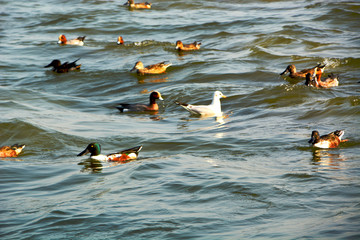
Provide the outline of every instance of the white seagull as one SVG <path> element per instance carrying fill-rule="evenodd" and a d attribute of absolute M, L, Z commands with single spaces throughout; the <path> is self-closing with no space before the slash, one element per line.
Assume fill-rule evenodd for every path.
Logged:
<path fill-rule="evenodd" d="M 220 91 L 215 91 L 213 97 L 212 103 L 209 105 L 193 105 L 185 103 L 178 102 L 174 102 L 177 104 L 181 106 L 191 113 L 194 114 L 202 116 L 212 116 L 221 117 L 222 115 L 220 98 L 226 98 L 225 94 L 224 96 Z"/>

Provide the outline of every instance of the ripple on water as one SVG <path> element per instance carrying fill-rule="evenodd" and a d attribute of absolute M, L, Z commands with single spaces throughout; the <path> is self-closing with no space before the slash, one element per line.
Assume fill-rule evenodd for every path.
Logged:
<path fill-rule="evenodd" d="M 52 238 L 57 239 L 178 239 L 191 238 L 202 239 L 269 238 L 358 238 L 358 160 L 360 141 L 359 136 L 359 57 L 358 4 L 354 2 L 284 1 L 214 1 L 154 2 L 151 11 L 129 10 L 122 2 L 100 1 L 64 2 L 55 8 L 52 2 L 35 1 L 4 3 L 4 10 L 0 18 L 6 22 L 0 34 L 3 55 L 0 61 L 0 115 L 1 144 L 25 143 L 26 147 L 18 159 L 7 158 L 0 161 L 1 229 L 0 237 L 6 239 Z M 324 76 L 332 73 L 340 75 L 340 86 L 332 89 L 317 89 L 306 87 L 303 79 L 292 79 L 278 75 L 291 63 L 299 69 L 313 67 L 319 63 L 327 63 Z M 86 156 L 76 157 L 88 144 L 95 141 L 101 143 L 104 154 L 143 144 L 138 160 L 124 164 L 93 161 Z M 194 117 L 173 102 L 180 101 L 196 104 L 209 104 L 214 90 L 221 90 L 228 98 L 220 100 L 226 117 L 221 123 L 214 118 Z M 161 110 L 154 114 L 120 114 L 115 107 L 121 102 L 148 102 L 149 91 L 159 90 L 165 100 L 159 104 Z M 336 149 L 312 149 L 307 142 L 313 129 L 326 133 L 342 128 L 349 140 Z M 129 71 L 139 59 L 147 65 L 168 60 L 172 65 L 165 74 L 140 77 Z M 81 71 L 59 74 L 42 68 L 52 60 L 72 61 L 78 58 L 82 66 Z M 86 35 L 85 46 L 59 46 L 56 41 L 60 33 L 72 38 Z M 179 52 L 174 49 L 176 40 L 187 42 L 202 41 L 201 50 L 192 52 Z M 118 35 L 124 36 L 125 46 L 116 45 Z"/>

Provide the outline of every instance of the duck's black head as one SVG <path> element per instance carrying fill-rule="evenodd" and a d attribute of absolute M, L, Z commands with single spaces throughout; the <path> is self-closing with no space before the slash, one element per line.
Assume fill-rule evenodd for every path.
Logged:
<path fill-rule="evenodd" d="M 150 101 L 155 101 L 156 99 L 163 100 L 162 96 L 161 96 L 160 92 L 156 91 L 153 91 L 150 95 Z"/>
<path fill-rule="evenodd" d="M 320 139 L 320 135 L 318 131 L 312 131 L 311 139 L 308 141 L 309 143 L 314 144 Z"/>
<path fill-rule="evenodd" d="M 51 67 L 51 66 L 55 68 L 60 66 L 61 64 L 60 60 L 56 59 L 54 60 L 49 64 L 45 66 L 44 67 L 44 68 Z"/>
<path fill-rule="evenodd" d="M 333 133 L 340 138 L 341 140 L 341 138 L 344 134 L 344 131 L 342 130 L 337 130 Z"/>

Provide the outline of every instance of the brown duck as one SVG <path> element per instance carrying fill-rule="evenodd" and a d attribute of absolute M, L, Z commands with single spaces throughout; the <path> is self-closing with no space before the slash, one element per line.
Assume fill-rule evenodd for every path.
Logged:
<path fill-rule="evenodd" d="M 0 157 L 16 157 L 20 154 L 22 150 L 25 146 L 26 145 L 13 144 L 15 145 L 9 146 L 4 146 L 0 148 Z"/>
<path fill-rule="evenodd" d="M 156 102 L 157 99 L 162 100 L 164 99 L 162 97 L 159 91 L 153 91 L 150 95 L 149 100 L 149 104 L 136 104 L 122 103 L 118 104 L 121 105 L 116 108 L 121 112 L 129 112 L 127 111 L 134 112 L 154 111 L 158 111 L 159 108 L 157 103 Z"/>
<path fill-rule="evenodd" d="M 168 67 L 172 65 L 171 63 L 165 64 L 167 63 L 163 62 L 151 65 L 144 67 L 143 63 L 141 61 L 137 61 L 139 62 L 136 62 L 134 67 L 129 71 L 134 71 L 135 69 L 138 75 L 153 74 L 160 74 L 165 72 Z"/>
<path fill-rule="evenodd" d="M 342 140 L 341 139 L 344 134 L 344 131 L 342 130 L 337 130 L 335 131 L 325 135 L 320 136 L 319 132 L 317 131 L 312 131 L 311 139 L 309 141 L 310 144 L 315 147 L 322 148 L 337 148 L 341 142 L 343 142 L 347 141 L 346 139 Z"/>
<path fill-rule="evenodd" d="M 176 49 L 179 50 L 184 51 L 199 50 L 200 48 L 201 43 L 196 41 L 193 43 L 187 44 L 183 44 L 179 39 L 176 43 Z"/>
<path fill-rule="evenodd" d="M 128 8 L 137 9 L 150 9 L 151 7 L 151 3 L 147 2 L 141 3 L 135 3 L 134 0 L 129 0 L 123 5 L 127 5 L 130 7 Z"/>
<path fill-rule="evenodd" d="M 319 88 L 319 87 L 323 88 L 327 88 L 334 87 L 339 85 L 339 76 L 332 73 L 324 80 L 321 80 L 321 74 L 315 74 L 316 70 L 315 70 L 313 75 L 312 75 L 309 73 L 307 73 L 306 78 L 305 85 Z"/>
<path fill-rule="evenodd" d="M 321 64 L 318 64 L 318 65 L 312 68 L 302 70 L 298 72 L 295 66 L 296 65 L 288 65 L 286 69 L 281 73 L 279 74 L 281 75 L 285 75 L 283 74 L 289 73 L 289 76 L 292 78 L 306 78 L 306 74 L 309 73 L 312 75 L 313 74 L 315 69 L 317 69 L 316 74 L 320 74 L 323 72 L 326 65 L 325 63 L 322 67 Z"/>

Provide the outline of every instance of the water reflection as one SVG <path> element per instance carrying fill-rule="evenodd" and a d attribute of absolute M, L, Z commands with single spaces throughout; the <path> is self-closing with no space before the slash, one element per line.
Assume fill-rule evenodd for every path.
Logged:
<path fill-rule="evenodd" d="M 131 118 L 133 118 L 145 120 L 149 119 L 153 121 L 159 121 L 164 120 L 164 117 L 158 113 L 160 112 L 158 111 L 146 111 L 142 112 L 135 112 L 119 113 L 120 116 L 125 115 Z"/>
<path fill-rule="evenodd" d="M 176 52 L 177 54 L 178 55 L 180 60 L 183 60 L 183 58 L 180 58 L 181 56 L 182 57 L 191 54 L 189 52 L 179 51 Z"/>
<path fill-rule="evenodd" d="M 226 127 L 225 123 L 226 123 L 225 119 L 228 117 L 220 116 L 222 117 L 206 116 L 196 116 L 190 115 L 193 117 L 189 118 L 182 117 L 180 120 L 183 121 L 178 123 L 178 129 L 183 129 L 187 132 L 193 132 L 210 130 L 217 129 L 225 128 Z M 190 124 L 188 123 L 195 121 L 208 120 L 212 120 L 210 119 L 215 119 L 216 124 L 212 124 L 209 126 L 205 126 L 201 125 L 201 127 L 195 127 L 194 129 L 190 129 Z M 222 138 L 226 135 L 222 132 L 218 132 L 213 136 L 216 138 Z M 196 123 L 195 125 L 192 126 L 196 126 Z"/>
<path fill-rule="evenodd" d="M 83 168 L 79 171 L 82 172 L 95 173 L 99 173 L 101 172 L 103 168 L 103 164 L 100 161 L 91 159 L 88 159 L 78 163 L 78 165 L 83 165 Z"/>
<path fill-rule="evenodd" d="M 191 115 L 191 117 L 190 118 L 186 117 L 183 117 L 179 119 L 185 122 L 179 126 L 183 126 L 180 128 L 188 128 L 188 124 L 187 123 L 194 121 L 199 121 L 213 119 L 218 123 L 217 126 L 220 126 L 226 123 L 224 120 L 226 118 L 222 116 L 221 117 L 209 116 L 203 116 Z M 212 126 L 211 128 L 213 128 Z"/>
<path fill-rule="evenodd" d="M 313 157 L 312 158 L 312 164 L 318 166 L 320 166 L 324 168 L 333 169 L 341 169 L 341 163 L 347 159 L 340 153 L 334 152 L 333 151 L 335 150 L 325 149 L 314 149 L 312 152 Z"/>
<path fill-rule="evenodd" d="M 5 158 L 0 158 L 1 161 L 6 161 L 17 162 L 17 161 L 21 162 L 25 161 L 23 159 L 11 157 L 3 157 Z"/>
<path fill-rule="evenodd" d="M 177 55 L 179 60 L 184 60 L 183 56 L 184 58 L 184 56 L 196 54 L 198 52 L 202 50 L 187 51 L 182 51 L 174 50 L 176 51 L 176 55 Z"/>
<path fill-rule="evenodd" d="M 225 113 L 224 112 L 222 116 L 214 116 L 213 114 L 209 115 L 199 115 L 190 113 L 190 118 L 184 118 L 186 117 L 179 118 L 182 120 L 187 122 L 203 120 L 214 119 L 217 124 L 218 122 L 217 127 L 222 127 L 220 126 L 226 123 L 225 120 L 226 119 L 231 118 L 229 117 L 233 114 L 232 110 L 231 112 Z M 186 126 L 185 124 L 181 124 L 182 128 L 185 128 Z"/>
<path fill-rule="evenodd" d="M 287 82 L 294 85 L 301 83 L 299 82 L 304 82 L 305 84 L 305 79 L 297 78 L 292 78 L 288 76 L 279 76 L 279 79 L 282 79 Z"/>
<path fill-rule="evenodd" d="M 121 165 L 138 160 L 139 159 L 129 160 L 124 162 L 116 161 L 106 161 L 104 162 L 89 158 L 90 159 L 86 159 L 78 163 L 78 165 L 82 165 L 83 167 L 80 171 L 80 172 L 87 173 L 101 173 L 103 169 L 117 166 Z"/>
<path fill-rule="evenodd" d="M 161 83 L 168 82 L 168 79 L 170 78 L 166 77 L 157 75 L 145 75 L 141 76 L 137 75 L 138 82 L 139 84 L 150 83 Z"/>

